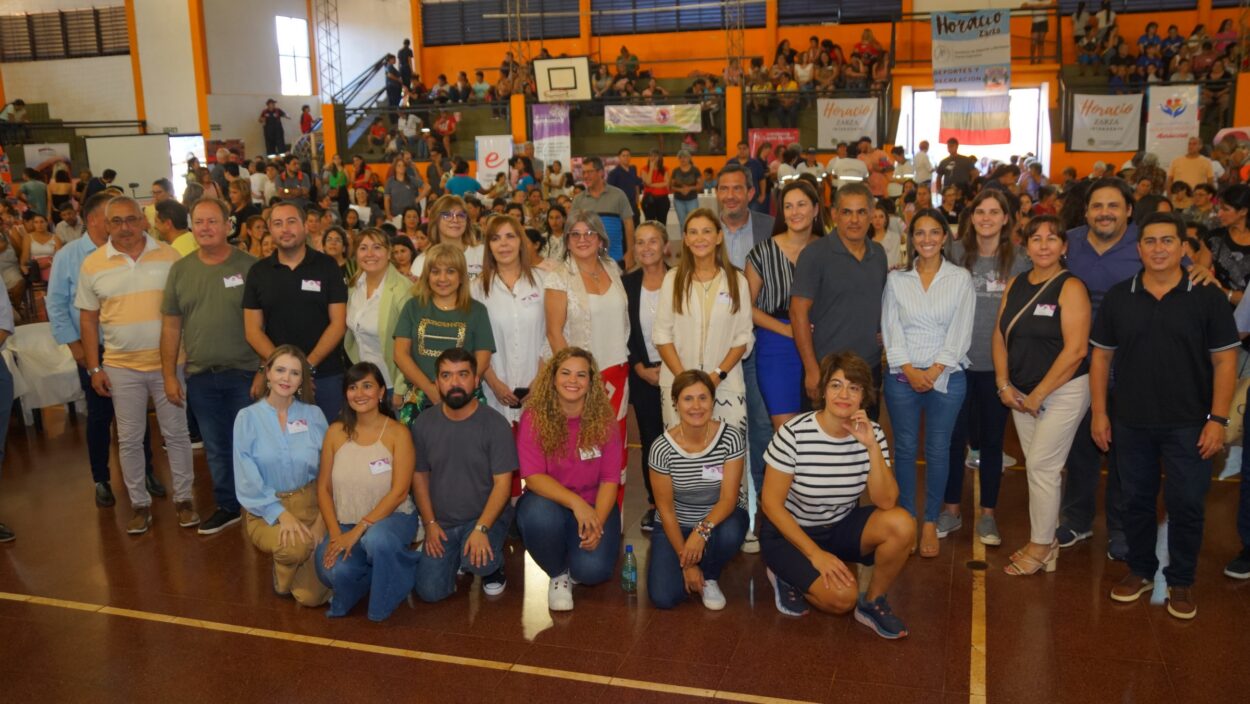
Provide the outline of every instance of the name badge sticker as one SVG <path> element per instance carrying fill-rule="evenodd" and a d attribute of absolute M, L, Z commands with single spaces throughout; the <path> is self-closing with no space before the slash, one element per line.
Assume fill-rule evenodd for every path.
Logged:
<path fill-rule="evenodd" d="M 391 472 L 392 467 L 390 458 L 381 458 L 369 462 L 369 468 L 372 474 L 377 475 Z"/>
<path fill-rule="evenodd" d="M 1054 316 L 1057 309 L 1057 306 L 1053 304 L 1037 304 L 1034 313 L 1035 316 L 1050 317 Z"/>
<path fill-rule="evenodd" d="M 287 426 L 287 430 L 288 434 L 296 434 L 308 432 L 309 428 L 308 421 L 301 419 L 294 420 L 288 421 Z"/>
<path fill-rule="evenodd" d="M 586 461 L 602 457 L 602 452 L 599 447 L 595 447 L 588 450 L 586 449 L 579 449 L 579 455 L 581 460 Z"/>
<path fill-rule="evenodd" d="M 723 465 L 705 465 L 702 467 L 701 478 L 704 480 L 715 481 L 719 481 L 723 479 L 724 471 Z"/>
<path fill-rule="evenodd" d="M 727 291 L 719 291 L 716 298 L 718 303 L 722 303 L 728 305 L 732 303 L 732 299 L 730 295 Z"/>
<path fill-rule="evenodd" d="M 232 288 L 242 286 L 244 282 L 243 274 L 234 274 L 234 275 L 223 277 L 223 283 L 225 288 Z"/>
<path fill-rule="evenodd" d="M 321 292 L 322 288 L 320 280 L 314 280 L 304 279 L 301 284 L 301 290 L 312 292 Z"/>

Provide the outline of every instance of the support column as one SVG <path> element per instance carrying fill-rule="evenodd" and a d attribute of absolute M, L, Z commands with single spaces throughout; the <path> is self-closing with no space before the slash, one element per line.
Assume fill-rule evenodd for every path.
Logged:
<path fill-rule="evenodd" d="M 1196 9 L 1197 15 L 1196 22 L 1208 25 L 1210 28 L 1213 7 L 1212 6 L 1212 0 L 1198 0 Z"/>
<path fill-rule="evenodd" d="M 1243 96 L 1241 100 L 1237 101 L 1234 110 L 1234 114 L 1233 125 L 1245 125 L 1250 124 L 1250 74 L 1244 73 L 1238 73 L 1236 90 L 1237 94 Z"/>
<path fill-rule="evenodd" d="M 510 96 L 511 130 L 513 142 L 519 144 L 528 141 L 528 132 L 527 107 L 524 94 L 514 93 Z"/>
<path fill-rule="evenodd" d="M 736 153 L 738 143 L 745 140 L 745 133 L 743 127 L 743 90 L 741 86 L 726 86 L 724 94 L 725 128 L 724 142 L 727 158 Z"/>
<path fill-rule="evenodd" d="M 146 121 L 146 111 L 140 62 L 136 22 L 135 15 L 134 0 L 125 0 L 124 5 L 126 17 L 134 91 L 136 107 L 136 120 Z M 141 128 L 142 132 L 146 133 L 146 126 Z"/>
<path fill-rule="evenodd" d="M 334 104 L 321 104 L 322 136 L 324 151 L 324 163 L 328 164 L 337 153 L 338 141 L 336 116 Z"/>
<path fill-rule="evenodd" d="M 582 53 L 588 56 L 593 52 L 592 35 L 591 8 L 591 0 L 579 0 L 579 37 L 582 43 Z"/>
<path fill-rule="evenodd" d="M 424 43 L 422 37 L 423 28 L 422 23 L 422 17 L 421 0 L 410 0 L 410 11 L 412 32 L 413 60 L 413 67 L 414 75 L 420 75 L 423 73 L 422 68 L 423 64 L 422 57 L 424 50 Z"/>
<path fill-rule="evenodd" d="M 206 96 L 211 93 L 211 79 L 209 71 L 204 25 L 203 0 L 188 0 L 188 11 L 190 30 L 190 42 L 193 63 L 199 130 L 207 141 L 210 137 L 210 120 Z"/>

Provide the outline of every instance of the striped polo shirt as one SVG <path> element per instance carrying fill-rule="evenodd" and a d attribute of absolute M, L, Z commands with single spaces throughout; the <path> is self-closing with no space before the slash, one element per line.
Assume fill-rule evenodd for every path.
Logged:
<path fill-rule="evenodd" d="M 111 240 L 86 257 L 83 262 L 75 302 L 77 309 L 99 311 L 101 329 L 104 339 L 104 356 L 109 366 L 147 372 L 160 370 L 161 303 L 167 278 L 172 265 L 182 257 L 172 247 L 145 235 L 144 248 L 137 261 L 114 248 Z"/>

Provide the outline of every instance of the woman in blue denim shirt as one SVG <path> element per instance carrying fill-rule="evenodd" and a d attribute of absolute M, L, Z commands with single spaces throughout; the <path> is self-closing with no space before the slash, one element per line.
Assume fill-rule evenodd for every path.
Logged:
<path fill-rule="evenodd" d="M 234 467 L 237 498 L 244 510 L 246 535 L 258 549 L 273 556 L 273 586 L 277 595 L 289 595 L 304 606 L 321 606 L 329 596 L 328 589 L 319 581 L 311 557 L 327 531 L 318 508 L 315 482 L 327 423 L 321 410 L 313 402 L 310 367 L 303 353 L 293 345 L 283 345 L 274 350 L 264 367 L 268 391 L 266 397 L 239 412 L 234 426 Z"/>

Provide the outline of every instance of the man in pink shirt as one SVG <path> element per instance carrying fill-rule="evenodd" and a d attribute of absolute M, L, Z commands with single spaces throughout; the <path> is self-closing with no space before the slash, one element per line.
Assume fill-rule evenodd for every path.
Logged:
<path fill-rule="evenodd" d="M 894 170 L 894 166 L 889 157 L 883 150 L 873 148 L 871 137 L 865 136 L 859 140 L 858 158 L 867 166 L 869 174 L 867 184 L 874 197 L 883 197 L 887 195 L 887 187 L 889 176 Z"/>

